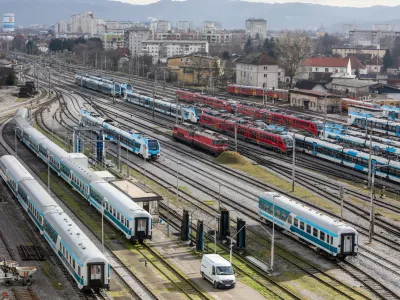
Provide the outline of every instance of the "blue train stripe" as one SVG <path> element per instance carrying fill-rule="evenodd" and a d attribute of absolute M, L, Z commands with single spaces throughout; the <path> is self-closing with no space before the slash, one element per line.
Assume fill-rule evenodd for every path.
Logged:
<path fill-rule="evenodd" d="M 303 237 L 304 237 L 304 239 L 311 241 L 314 243 L 319 245 L 320 247 L 325 249 L 329 251 L 330 252 L 337 253 L 337 248 L 332 246 L 308 233 L 303 231 L 296 227 L 292 226 L 291 225 L 290 230 L 293 232 Z"/>

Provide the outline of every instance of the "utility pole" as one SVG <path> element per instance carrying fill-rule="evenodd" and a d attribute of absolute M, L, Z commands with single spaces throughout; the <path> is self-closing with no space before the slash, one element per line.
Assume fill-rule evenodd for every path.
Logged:
<path fill-rule="evenodd" d="M 295 133 L 294 132 L 293 139 L 293 148 L 292 165 L 292 192 L 294 192 L 295 188 L 295 157 L 296 149 L 295 145 L 296 145 Z"/>
<path fill-rule="evenodd" d="M 157 67 L 155 70 L 154 82 L 153 97 L 152 113 L 152 117 L 154 120 L 155 110 L 155 98 L 156 94 L 157 82 Z"/>
<path fill-rule="evenodd" d="M 95 58 L 95 67 L 97 70 L 97 55 L 98 55 L 96 51 Z"/>
<path fill-rule="evenodd" d="M 49 98 L 50 96 L 51 82 L 51 71 L 49 67 Z"/>
<path fill-rule="evenodd" d="M 341 202 L 341 221 L 343 221 L 343 213 L 344 203 L 345 189 L 341 186 L 340 185 L 339 191 L 339 195 Z"/>
<path fill-rule="evenodd" d="M 374 230 L 374 188 L 375 170 L 375 166 L 373 166 L 372 169 L 372 178 L 371 182 L 370 201 L 370 205 L 371 203 L 370 212 L 370 220 L 369 237 L 369 243 L 373 242 L 372 241 L 372 237 Z"/>
<path fill-rule="evenodd" d="M 369 153 L 368 170 L 368 188 L 372 187 L 371 186 L 371 182 L 372 164 L 372 121 L 371 123 L 370 138 L 369 149 Z M 366 117 L 366 132 L 368 138 L 368 117 Z"/>
<path fill-rule="evenodd" d="M 327 109 L 327 93 L 325 91 L 325 105 L 324 120 L 323 136 L 325 138 L 326 129 L 326 125 Z"/>
<path fill-rule="evenodd" d="M 179 103 L 179 99 L 176 95 L 176 100 L 177 100 L 176 104 L 177 102 L 176 107 L 176 123 L 178 126 L 178 111 Z"/>
<path fill-rule="evenodd" d="M 235 152 L 238 152 L 238 148 L 237 133 L 237 106 L 235 106 Z"/>

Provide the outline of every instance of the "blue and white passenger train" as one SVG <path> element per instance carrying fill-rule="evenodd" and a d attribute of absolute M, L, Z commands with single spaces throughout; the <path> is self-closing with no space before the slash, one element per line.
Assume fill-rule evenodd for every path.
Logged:
<path fill-rule="evenodd" d="M 265 192 L 259 196 L 258 213 L 261 219 L 265 220 L 270 223 L 274 222 L 278 226 L 291 233 L 297 236 L 302 240 L 316 247 L 320 251 L 339 259 L 344 259 L 348 256 L 356 256 L 358 252 L 358 234 L 356 230 L 340 221 L 326 215 L 322 213 L 275 192 Z"/>
<path fill-rule="evenodd" d="M 352 145 L 362 148 L 366 149 L 367 152 L 370 146 L 370 142 L 368 138 L 357 137 L 346 134 L 346 131 L 332 128 L 326 127 L 324 133 L 325 131 L 325 138 Z M 390 155 L 399 156 L 400 154 L 400 148 L 394 147 L 394 146 L 381 143 L 372 140 L 372 149 L 376 151 Z"/>
<path fill-rule="evenodd" d="M 198 123 L 201 113 L 201 109 L 194 107 L 179 105 L 168 100 L 155 99 L 155 100 L 151 97 L 146 96 L 133 92 L 128 92 L 125 98 L 126 101 L 145 107 L 149 109 L 153 109 L 154 104 L 154 110 L 167 115 L 175 117 L 177 114 L 179 119 L 193 123 Z"/>
<path fill-rule="evenodd" d="M 125 235 L 126 239 L 143 241 L 145 239 L 151 239 L 152 233 L 152 218 L 150 214 L 134 202 L 124 193 L 112 185 L 105 181 L 94 172 L 87 167 L 87 161 L 85 165 L 74 153 L 70 154 L 66 152 L 29 124 L 29 123 L 24 117 L 14 117 L 16 134 L 22 142 L 28 146 L 35 153 L 80 194 L 101 213 L 103 204 L 105 218 L 114 226 Z"/>
<path fill-rule="evenodd" d="M 121 129 L 110 124 L 110 121 L 105 119 L 98 116 L 92 116 L 91 113 L 86 110 L 81 110 L 81 117 L 80 122 L 82 126 L 99 126 L 104 128 L 104 134 L 106 139 L 111 140 L 120 141 L 121 146 L 136 154 L 141 156 L 146 159 L 156 159 L 160 157 L 160 146 L 158 141 L 152 138 L 146 136 L 140 133 L 128 132 Z"/>
<path fill-rule="evenodd" d="M 348 118 L 348 124 L 356 127 L 364 129 L 367 127 L 368 129 L 372 128 L 372 131 L 377 132 L 381 134 L 395 136 L 400 138 L 400 123 L 391 121 L 387 119 L 375 118 L 370 116 L 366 114 L 362 114 L 354 112 L 353 113 L 349 113 Z M 367 125 L 367 119 L 368 121 L 368 126 Z"/>
<path fill-rule="evenodd" d="M 307 137 L 299 134 L 295 134 L 296 142 L 296 150 L 301 151 L 310 155 L 333 162 L 340 165 L 351 168 L 364 173 L 368 173 L 369 157 L 369 153 L 367 153 L 351 149 L 347 149 L 342 146 L 334 144 L 311 137 Z M 372 165 L 381 166 L 385 166 L 376 169 L 375 176 L 393 181 L 400 182 L 400 162 L 398 161 L 390 160 L 376 155 L 372 155 Z"/>
<path fill-rule="evenodd" d="M 16 158 L 10 155 L 5 155 L 0 158 L 0 174 L 16 197 L 23 208 L 28 214 L 31 220 L 59 258 L 66 269 L 74 279 L 80 289 L 91 289 L 108 288 L 110 279 L 110 265 L 106 258 L 85 234 L 62 209 L 47 192 L 22 165 Z"/>
<path fill-rule="evenodd" d="M 381 110 L 382 109 L 385 116 L 389 119 L 395 121 L 399 121 L 400 119 L 400 107 L 392 106 L 388 105 L 385 105 L 381 106 Z"/>
<path fill-rule="evenodd" d="M 121 96 L 121 86 L 120 84 L 115 82 L 108 79 L 104 79 L 99 77 L 87 75 L 85 74 L 76 74 L 75 77 L 75 84 L 90 89 L 109 95 L 118 97 Z"/>

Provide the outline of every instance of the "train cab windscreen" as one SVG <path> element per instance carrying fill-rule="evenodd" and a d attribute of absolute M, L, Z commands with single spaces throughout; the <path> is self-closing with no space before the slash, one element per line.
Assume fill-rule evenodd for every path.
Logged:
<path fill-rule="evenodd" d="M 149 140 L 148 142 L 148 146 L 149 150 L 158 150 L 159 148 L 159 143 L 155 140 Z"/>

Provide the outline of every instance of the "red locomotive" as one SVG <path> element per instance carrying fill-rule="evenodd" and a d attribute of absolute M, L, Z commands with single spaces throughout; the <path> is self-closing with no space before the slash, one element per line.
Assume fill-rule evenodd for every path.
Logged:
<path fill-rule="evenodd" d="M 232 85 L 228 85 L 227 90 L 229 94 L 245 96 L 263 97 L 264 91 L 266 96 L 269 99 L 278 99 L 282 100 L 287 101 L 289 96 L 288 90 L 274 89 L 265 89 L 265 90 L 261 87 L 249 86 L 230 84 Z"/>
<path fill-rule="evenodd" d="M 239 120 L 222 118 L 217 115 L 204 114 L 204 112 L 200 117 L 200 123 L 204 126 L 212 129 L 219 132 L 230 135 L 230 136 L 234 136 L 235 132 L 235 122 L 237 125 L 237 135 L 238 139 L 244 140 L 284 153 L 293 151 L 293 140 L 289 135 L 285 134 L 278 134 L 266 131 L 256 127 L 246 122 L 242 122 Z"/>
<path fill-rule="evenodd" d="M 188 123 L 184 123 L 180 125 L 174 125 L 173 134 L 174 138 L 188 144 L 193 147 L 197 147 L 215 155 L 218 155 L 223 152 L 228 150 L 228 139 L 214 132 L 207 130 L 201 130 L 196 127 Z"/>

